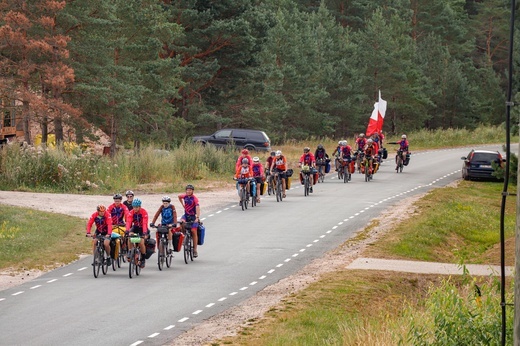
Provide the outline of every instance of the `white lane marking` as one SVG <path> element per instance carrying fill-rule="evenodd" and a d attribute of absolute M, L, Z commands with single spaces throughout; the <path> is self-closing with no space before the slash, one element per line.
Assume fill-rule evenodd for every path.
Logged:
<path fill-rule="evenodd" d="M 79 268 L 78 271 L 82 271 L 88 268 L 86 267 L 81 267 L 83 268 Z"/>
<path fill-rule="evenodd" d="M 140 341 L 137 341 L 130 345 L 131 346 L 136 346 L 144 342 L 142 340 L 138 340 Z"/>
<path fill-rule="evenodd" d="M 292 257 L 296 257 L 300 254 L 296 253 L 292 255 Z"/>
<path fill-rule="evenodd" d="M 257 284 L 257 281 L 254 281 L 252 282 L 248 285 L 252 285 L 250 286 Z"/>
<path fill-rule="evenodd" d="M 307 249 L 302 248 L 304 249 L 301 249 L 298 251 L 303 252 Z"/>
<path fill-rule="evenodd" d="M 219 301 L 220 302 L 221 302 L 227 299 L 227 297 L 223 297 L 217 300 Z"/>
<path fill-rule="evenodd" d="M 320 238 L 323 238 L 327 235 L 321 235 Z"/>
<path fill-rule="evenodd" d="M 215 213 L 218 214 L 222 212 L 221 210 L 220 210 Z"/>
<path fill-rule="evenodd" d="M 316 239 L 313 241 L 314 243 L 319 242 L 319 239 Z"/>
<path fill-rule="evenodd" d="M 31 289 L 35 289 L 40 287 L 43 285 L 37 285 L 30 288 Z"/>
<path fill-rule="evenodd" d="M 192 313 L 193 315 L 197 315 L 201 313 L 203 310 L 198 310 Z"/>
<path fill-rule="evenodd" d="M 13 293 L 12 296 L 16 296 L 21 294 L 25 292 L 23 291 L 18 291 L 20 292 Z"/>
<path fill-rule="evenodd" d="M 169 330 L 175 327 L 175 325 L 170 325 L 166 327 L 165 326 L 164 330 Z"/>
<path fill-rule="evenodd" d="M 214 216 L 214 214 L 210 214 L 210 215 L 207 216 L 210 217 Z"/>
<path fill-rule="evenodd" d="M 336 226 L 333 226 L 332 228 L 333 230 L 338 228 L 337 224 Z"/>
<path fill-rule="evenodd" d="M 184 322 L 190 319 L 187 317 L 185 317 L 177 321 L 180 323 Z"/>
<path fill-rule="evenodd" d="M 325 233 L 329 234 L 333 231 L 331 230 L 329 230 Z"/>
<path fill-rule="evenodd" d="M 5 300 L 5 298 L 0 298 L 0 302 L 1 301 Z"/>
<path fill-rule="evenodd" d="M 338 225 L 342 225 L 343 223 L 344 222 L 339 222 Z"/>
<path fill-rule="evenodd" d="M 346 219 L 342 220 L 345 222 L 346 222 L 350 219 L 348 218 Z"/>
<path fill-rule="evenodd" d="M 264 275 L 260 277 L 259 276 L 259 280 L 262 280 L 266 278 L 266 276 Z"/>
<path fill-rule="evenodd" d="M 267 272 L 267 273 L 271 274 L 272 273 L 276 270 L 274 269 L 272 269 Z"/>
<path fill-rule="evenodd" d="M 214 305 L 216 304 L 214 303 L 209 303 L 211 304 L 206 304 L 208 305 L 204 306 L 208 308 L 213 306 Z"/>
<path fill-rule="evenodd" d="M 292 259 L 288 258 L 283 261 L 286 262 L 286 263 L 290 261 Z"/>
<path fill-rule="evenodd" d="M 282 264 L 278 264 L 276 267 L 278 268 L 284 265 Z"/>
<path fill-rule="evenodd" d="M 311 247 L 313 245 L 311 244 L 307 244 L 306 247 Z"/>
<path fill-rule="evenodd" d="M 47 281 L 47 283 L 51 283 L 56 281 L 59 279 L 54 279 Z"/>
<path fill-rule="evenodd" d="M 248 287 L 246 286 L 239 289 L 242 291 L 248 289 Z"/>
<path fill-rule="evenodd" d="M 73 275 L 73 273 L 66 273 L 68 274 L 64 274 L 63 277 L 67 277 L 71 275 Z"/>
<path fill-rule="evenodd" d="M 155 332 L 157 333 L 154 333 L 148 336 L 148 338 L 153 338 L 159 335 L 161 333 Z"/>
<path fill-rule="evenodd" d="M 238 294 L 238 292 L 232 292 L 228 295 L 232 296 Z"/>

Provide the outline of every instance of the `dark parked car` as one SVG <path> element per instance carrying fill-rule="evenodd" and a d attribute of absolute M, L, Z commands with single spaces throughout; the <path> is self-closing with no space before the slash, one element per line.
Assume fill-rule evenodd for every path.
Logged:
<path fill-rule="evenodd" d="M 502 156 L 498 151 L 478 150 L 471 150 L 467 157 L 460 158 L 465 161 L 462 166 L 462 178 L 466 180 L 481 178 L 484 179 L 498 179 L 491 174 L 494 172 L 494 168 L 492 166 L 492 161 L 499 165 L 503 167 L 505 160 Z"/>
<path fill-rule="evenodd" d="M 192 138 L 193 142 L 204 144 L 212 144 L 219 148 L 233 146 L 238 149 L 245 148 L 249 150 L 265 151 L 269 151 L 271 150 L 269 137 L 267 136 L 265 132 L 259 130 L 243 129 L 222 129 L 209 136 L 195 136 Z"/>

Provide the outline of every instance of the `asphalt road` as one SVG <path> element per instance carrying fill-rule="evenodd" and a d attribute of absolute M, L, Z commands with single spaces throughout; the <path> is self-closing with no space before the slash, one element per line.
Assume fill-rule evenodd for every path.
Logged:
<path fill-rule="evenodd" d="M 224 205 L 204 220 L 207 231 L 205 244 L 200 248 L 199 257 L 187 265 L 183 262 L 182 253 L 177 253 L 172 268 L 159 271 L 156 264 L 157 256 L 153 255 L 139 276 L 129 280 L 127 266 L 96 279 L 92 275 L 91 256 L 51 272 L 20 286 L 0 292 L 0 345 L 162 345 L 204 320 L 233 306 L 266 287 L 295 272 L 317 257 L 341 244 L 385 209 L 407 197 L 449 184 L 461 176 L 461 157 L 469 152 L 469 148 L 431 151 L 413 154 L 409 166 L 405 167 L 403 173 L 396 174 L 392 158 L 384 163 L 371 182 L 365 182 L 361 174 L 355 174 L 351 182 L 346 184 L 337 180 L 334 174 L 329 174 L 324 183 L 315 185 L 313 194 L 305 198 L 300 184 L 295 183 L 284 202 L 278 202 L 272 197 L 267 197 L 256 207 L 243 212 L 236 204 Z M 491 149 L 502 150 L 497 146 L 485 146 Z"/>

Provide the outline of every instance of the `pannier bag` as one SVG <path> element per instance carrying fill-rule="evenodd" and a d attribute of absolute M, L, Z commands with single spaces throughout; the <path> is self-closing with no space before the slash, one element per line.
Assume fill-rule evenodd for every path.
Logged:
<path fill-rule="evenodd" d="M 202 245 L 204 244 L 205 232 L 205 226 L 201 224 L 199 224 L 197 231 L 198 238 L 197 245 Z"/>
<path fill-rule="evenodd" d="M 404 160 L 403 165 L 407 166 L 409 163 L 411 154 L 409 153 L 406 154 L 406 159 Z"/>
<path fill-rule="evenodd" d="M 294 173 L 293 169 L 288 169 L 286 172 L 286 176 L 288 177 L 292 177 L 293 173 Z"/>
<path fill-rule="evenodd" d="M 382 153 L 382 157 L 383 159 L 387 159 L 388 155 L 388 152 L 386 148 L 383 148 L 382 151 L 383 151 Z"/>
<path fill-rule="evenodd" d="M 265 182 L 264 181 L 261 185 L 261 195 L 264 195 L 267 189 L 267 183 Z"/>
<path fill-rule="evenodd" d="M 182 246 L 184 238 L 185 237 L 183 233 L 179 231 L 175 231 L 174 233 L 173 231 L 173 236 L 172 241 L 174 249 L 174 252 L 178 252 L 181 251 Z"/>
<path fill-rule="evenodd" d="M 331 168 L 330 161 L 331 160 L 327 161 L 326 165 L 325 166 L 325 173 L 329 173 Z"/>
<path fill-rule="evenodd" d="M 355 171 L 355 161 L 351 161 L 349 166 L 349 170 L 352 175 Z"/>
<path fill-rule="evenodd" d="M 291 180 L 293 180 L 289 177 L 287 177 L 286 180 L 286 190 L 289 190 L 291 186 Z"/>
<path fill-rule="evenodd" d="M 145 242 L 146 251 L 145 258 L 148 259 L 152 256 L 153 253 L 155 253 L 156 241 L 155 239 L 149 238 L 151 239 L 146 239 Z"/>

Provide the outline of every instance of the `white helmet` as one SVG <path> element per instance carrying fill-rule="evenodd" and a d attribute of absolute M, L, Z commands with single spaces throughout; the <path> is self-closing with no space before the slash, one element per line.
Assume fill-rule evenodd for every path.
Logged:
<path fill-rule="evenodd" d="M 339 142 L 338 140 L 338 145 L 342 145 L 342 140 L 340 140 Z"/>
<path fill-rule="evenodd" d="M 367 143 L 373 143 L 373 141 L 370 137 L 367 141 Z"/>
<path fill-rule="evenodd" d="M 401 138 L 404 139 L 408 138 L 407 137 L 404 133 Z"/>
<path fill-rule="evenodd" d="M 360 132 L 359 137 L 363 138 L 365 136 L 364 133 L 361 133 Z"/>
<path fill-rule="evenodd" d="M 282 151 L 281 150 L 277 150 L 276 152 L 276 156 L 278 157 L 282 155 Z"/>
<path fill-rule="evenodd" d="M 259 157 L 255 157 L 257 156 L 253 157 L 253 162 L 259 162 L 260 161 Z"/>
<path fill-rule="evenodd" d="M 343 140 L 342 143 L 343 146 L 346 146 L 348 144 L 347 140 Z"/>

